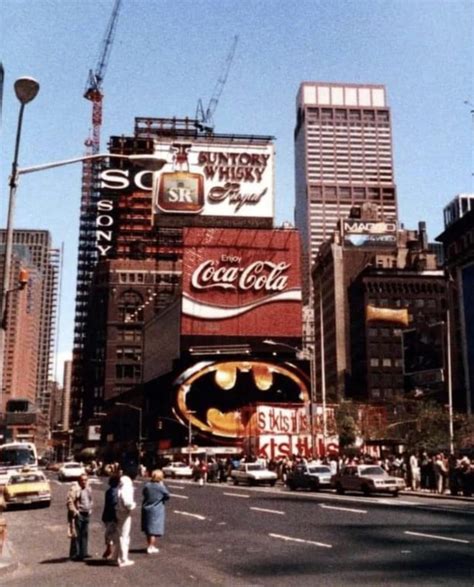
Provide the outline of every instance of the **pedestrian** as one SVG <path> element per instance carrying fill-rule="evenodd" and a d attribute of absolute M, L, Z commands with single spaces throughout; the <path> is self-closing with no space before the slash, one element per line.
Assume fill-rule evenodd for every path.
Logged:
<path fill-rule="evenodd" d="M 116 511 L 117 521 L 118 549 L 118 554 L 117 563 L 119 567 L 125 567 L 133 565 L 135 562 L 129 559 L 129 553 L 130 537 L 132 518 L 132 512 L 136 506 L 134 499 L 134 489 L 132 480 L 129 475 L 121 474 L 118 490 Z"/>
<path fill-rule="evenodd" d="M 88 537 L 89 521 L 92 510 L 93 501 L 92 498 L 92 491 L 89 483 L 87 474 L 82 474 L 79 478 L 70 488 L 67 495 L 68 522 L 70 539 L 70 551 L 69 556 L 72 561 L 82 561 L 86 558 L 89 558 L 88 549 Z"/>
<path fill-rule="evenodd" d="M 141 513 L 141 528 L 147 538 L 147 554 L 159 553 L 159 549 L 156 546 L 156 538 L 164 536 L 165 512 L 165 503 L 170 497 L 169 492 L 163 481 L 164 475 L 162 470 L 156 469 L 151 474 L 151 479 L 144 485 L 142 493 L 143 497 Z"/>
<path fill-rule="evenodd" d="M 409 463 L 410 479 L 411 487 L 413 491 L 418 491 L 420 487 L 421 475 L 420 469 L 419 460 L 416 454 L 412 453 L 409 458 Z"/>
<path fill-rule="evenodd" d="M 105 526 L 105 542 L 106 548 L 102 556 L 105 559 L 111 559 L 116 558 L 117 540 L 117 515 L 116 511 L 118 500 L 118 492 L 119 478 L 118 473 L 113 473 L 109 478 L 108 484 L 109 486 L 105 493 L 104 506 L 102 516 L 102 521 Z"/>

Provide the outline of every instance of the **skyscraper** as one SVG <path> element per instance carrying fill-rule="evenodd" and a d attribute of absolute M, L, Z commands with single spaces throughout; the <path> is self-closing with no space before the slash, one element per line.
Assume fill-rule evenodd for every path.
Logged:
<path fill-rule="evenodd" d="M 369 201 L 378 205 L 383 220 L 393 220 L 397 218 L 397 203 L 393 169 L 390 109 L 387 105 L 386 92 L 384 85 L 362 85 L 342 83 L 302 82 L 297 97 L 297 122 L 295 132 L 295 170 L 296 192 L 295 223 L 301 234 L 305 260 L 314 259 L 322 242 L 331 236 L 339 219 L 348 216 L 352 206 Z"/>
<path fill-rule="evenodd" d="M 29 330 L 28 336 L 31 342 L 31 350 L 26 351 L 26 347 L 14 351 L 19 339 L 14 320 L 20 315 L 20 301 L 23 297 L 13 291 L 8 301 L 7 313 L 10 318 L 10 334 L 7 326 L 7 342 L 9 335 L 14 346 L 8 347 L 8 341 L 5 349 L 6 357 L 3 385 L 4 391 L 18 397 L 22 395 L 21 387 L 14 383 L 13 377 L 19 377 L 22 382 L 29 381 L 29 386 L 33 391 L 28 395 L 46 415 L 49 409 L 49 394 L 48 381 L 52 376 L 52 361 L 56 321 L 59 268 L 59 251 L 52 248 L 51 235 L 47 230 L 14 230 L 13 241 L 14 263 L 18 264 L 17 273 L 21 265 L 29 270 L 29 283 L 25 300 L 25 314 L 31 322 L 34 316 L 35 331 L 32 335 L 32 326 L 28 326 Z M 34 369 L 16 371 L 20 363 L 16 364 L 14 358 L 15 351 L 20 353 L 18 360 L 24 361 L 23 353 L 29 352 L 29 365 L 33 360 L 31 353 L 35 354 Z M 0 230 L 0 243 L 3 247 L 5 241 L 5 230 Z M 16 284 L 12 283 L 11 288 L 15 288 Z M 9 389 L 12 384 L 16 389 Z M 26 324 L 22 319 L 21 324 Z"/>

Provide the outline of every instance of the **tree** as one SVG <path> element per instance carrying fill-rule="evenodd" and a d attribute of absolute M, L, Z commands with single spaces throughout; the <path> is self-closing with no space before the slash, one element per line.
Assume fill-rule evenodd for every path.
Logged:
<path fill-rule="evenodd" d="M 359 433 L 357 407 L 349 401 L 344 401 L 340 403 L 335 412 L 335 417 L 339 439 L 339 443 L 340 451 L 343 452 L 348 447 L 353 446 Z"/>

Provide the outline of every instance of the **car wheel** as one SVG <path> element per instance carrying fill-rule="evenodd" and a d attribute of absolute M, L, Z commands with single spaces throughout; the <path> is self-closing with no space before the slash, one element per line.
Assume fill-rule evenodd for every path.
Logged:
<path fill-rule="evenodd" d="M 339 494 L 344 494 L 344 489 L 340 483 L 337 483 L 336 486 L 336 492 Z"/>
<path fill-rule="evenodd" d="M 233 484 L 237 486 L 238 485 L 238 481 L 235 477 L 233 480 Z"/>
<path fill-rule="evenodd" d="M 270 486 L 273 487 L 275 486 L 276 482 L 275 480 L 274 480 L 270 482 Z"/>
<path fill-rule="evenodd" d="M 392 491 L 393 498 L 394 497 L 398 497 L 399 493 L 399 491 L 397 490 L 396 490 Z"/>
<path fill-rule="evenodd" d="M 42 503 L 42 507 L 46 508 L 50 507 L 51 503 L 51 501 L 46 501 Z"/>
<path fill-rule="evenodd" d="M 369 496 L 370 494 L 370 489 L 367 485 L 363 485 L 361 489 L 363 493 L 365 496 Z"/>
<path fill-rule="evenodd" d="M 296 489 L 296 487 L 294 483 L 292 482 L 288 482 L 287 484 L 289 489 L 292 491 L 295 491 Z"/>

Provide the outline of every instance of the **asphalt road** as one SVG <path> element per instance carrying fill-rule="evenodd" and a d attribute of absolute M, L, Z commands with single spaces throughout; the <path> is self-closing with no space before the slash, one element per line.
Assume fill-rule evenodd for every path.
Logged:
<path fill-rule="evenodd" d="M 140 508 L 134 511 L 131 554 L 136 566 L 120 569 L 106 564 L 100 559 L 103 549 L 103 529 L 100 520 L 106 481 L 100 478 L 94 485 L 95 509 L 91 523 L 90 551 L 93 557 L 85 563 L 69 562 L 65 507 L 65 497 L 68 485 L 53 481 L 53 503 L 49 509 L 18 510 L 6 512 L 10 542 L 19 565 L 16 571 L 0 577 L 0 584 L 11 587 L 33 587 L 162 586 L 219 585 L 235 587 L 248 586 L 385 586 L 411 585 L 422 586 L 474 586 L 474 502 L 404 495 L 399 498 L 351 495 L 340 496 L 330 492 L 310 493 L 289 491 L 281 487 L 259 488 L 216 484 L 200 487 L 191 482 L 167 481 L 172 496 L 167 505 L 166 535 L 161 541 L 159 555 L 146 555 L 145 537 L 140 533 Z M 139 502 L 142 482 L 136 482 L 136 497 Z"/>

